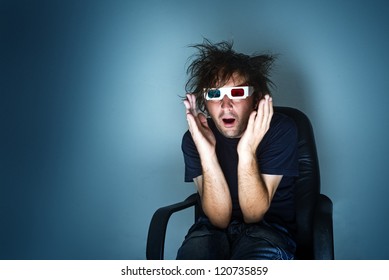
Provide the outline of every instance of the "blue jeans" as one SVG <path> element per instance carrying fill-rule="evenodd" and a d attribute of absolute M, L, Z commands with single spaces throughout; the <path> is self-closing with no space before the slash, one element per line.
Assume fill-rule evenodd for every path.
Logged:
<path fill-rule="evenodd" d="M 293 259 L 296 248 L 296 244 L 292 237 L 285 228 L 280 225 L 263 221 L 253 224 L 248 224 L 237 221 L 232 221 L 226 229 L 220 229 L 213 226 L 207 218 L 200 218 L 190 229 L 182 245 L 179 249 L 177 255 L 178 260 L 190 259 L 195 260 L 203 260 L 207 259 L 220 260 L 224 259 L 247 260 L 268 260 Z"/>

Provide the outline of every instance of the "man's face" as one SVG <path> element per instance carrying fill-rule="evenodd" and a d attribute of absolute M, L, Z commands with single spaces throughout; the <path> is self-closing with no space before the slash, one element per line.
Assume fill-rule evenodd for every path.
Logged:
<path fill-rule="evenodd" d="M 235 100 L 231 100 L 226 94 L 222 100 L 206 100 L 206 107 L 209 114 L 210 115 L 219 131 L 226 137 L 231 138 L 240 138 L 243 134 L 246 129 L 249 117 L 254 108 L 254 100 L 253 96 L 250 96 L 245 99 Z M 246 81 L 238 75 L 233 75 L 231 78 L 223 87 L 231 87 L 244 85 Z"/>

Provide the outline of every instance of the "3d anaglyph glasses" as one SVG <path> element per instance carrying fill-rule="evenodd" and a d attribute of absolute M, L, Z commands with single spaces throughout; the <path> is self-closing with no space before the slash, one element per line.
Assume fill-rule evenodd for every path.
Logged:
<path fill-rule="evenodd" d="M 250 86 L 240 86 L 236 87 L 230 87 L 216 88 L 212 88 L 207 90 L 206 89 L 204 93 L 206 100 L 221 100 L 226 94 L 230 99 L 234 100 L 239 99 L 244 99 L 252 95 L 254 91 L 254 87 Z"/>

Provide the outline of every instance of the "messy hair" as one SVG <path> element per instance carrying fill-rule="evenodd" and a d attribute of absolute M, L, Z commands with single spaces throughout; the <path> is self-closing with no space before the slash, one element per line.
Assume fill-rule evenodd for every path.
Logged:
<path fill-rule="evenodd" d="M 189 77 L 185 87 L 186 92 L 191 93 L 196 95 L 197 105 L 201 111 L 205 112 L 205 106 L 204 89 L 208 89 L 225 85 L 228 81 L 235 73 L 244 78 L 246 84 L 254 87 L 254 95 L 255 103 L 267 94 L 271 95 L 270 88 L 273 84 L 270 78 L 270 68 L 275 60 L 275 56 L 266 54 L 256 55 L 251 56 L 237 52 L 232 49 L 234 43 L 224 41 L 213 44 L 206 38 L 202 44 L 190 45 L 198 51 L 191 57 L 192 61 L 187 69 L 187 73 Z"/>

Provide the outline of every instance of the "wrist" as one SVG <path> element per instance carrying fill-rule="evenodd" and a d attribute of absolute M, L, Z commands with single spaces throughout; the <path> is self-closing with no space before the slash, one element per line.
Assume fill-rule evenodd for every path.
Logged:
<path fill-rule="evenodd" d="M 239 164 L 252 164 L 252 162 L 256 162 L 257 158 L 256 157 L 256 153 L 248 150 L 244 151 L 242 151 L 238 152 Z"/>
<path fill-rule="evenodd" d="M 258 146 L 255 146 L 247 144 L 243 142 L 244 143 L 239 142 L 237 149 L 237 151 L 239 158 L 254 157 L 256 156 L 256 151 Z"/>
<path fill-rule="evenodd" d="M 218 166 L 219 164 L 218 159 L 216 153 L 216 152 L 212 153 L 208 153 L 200 156 L 201 163 L 203 170 L 209 170 L 213 168 L 214 166 Z"/>

